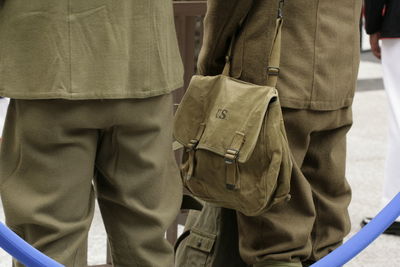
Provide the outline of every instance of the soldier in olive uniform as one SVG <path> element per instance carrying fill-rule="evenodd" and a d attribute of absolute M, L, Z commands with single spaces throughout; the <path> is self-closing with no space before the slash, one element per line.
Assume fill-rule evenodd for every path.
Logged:
<path fill-rule="evenodd" d="M 7 225 L 36 248 L 68 267 L 86 267 L 87 235 L 93 215 L 95 197 L 97 197 L 110 243 L 114 267 L 164 267 L 173 265 L 173 250 L 164 237 L 164 233 L 177 214 L 181 201 L 181 186 L 171 147 L 172 91 L 182 85 L 183 70 L 177 44 L 171 0 L 112 1 L 108 0 L 4 0 L 0 6 L 0 95 L 11 98 L 5 125 L 1 150 L 1 193 Z"/>
<path fill-rule="evenodd" d="M 324 256 L 341 244 L 343 239 L 349 233 L 350 223 L 347 209 L 351 198 L 351 191 L 345 177 L 346 143 L 346 135 L 352 123 L 351 103 L 353 99 L 359 61 L 359 37 L 358 28 L 361 9 L 361 0 L 298 0 L 286 2 L 284 6 L 284 20 L 282 37 L 281 66 L 277 88 L 283 109 L 284 120 L 290 146 L 295 161 L 291 184 L 291 192 L 292 198 L 289 202 L 278 204 L 261 216 L 247 217 L 238 212 L 239 248 L 241 256 L 248 265 L 259 267 L 281 266 L 288 267 L 306 266 Z M 271 47 L 278 1 L 274 0 L 208 0 L 208 9 L 205 21 L 205 31 L 204 42 L 199 61 L 199 72 L 204 75 L 216 75 L 221 73 L 225 63 L 225 58 L 231 38 L 236 33 L 236 40 L 233 50 L 231 76 L 246 81 L 261 85 L 266 83 L 268 58 Z"/>

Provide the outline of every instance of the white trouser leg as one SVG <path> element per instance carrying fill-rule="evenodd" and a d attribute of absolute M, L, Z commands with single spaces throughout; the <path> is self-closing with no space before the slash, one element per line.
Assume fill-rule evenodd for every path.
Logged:
<path fill-rule="evenodd" d="M 0 98 L 0 137 L 2 136 L 3 126 L 4 124 L 7 111 L 9 100 L 8 98 Z"/>
<path fill-rule="evenodd" d="M 382 42 L 382 56 L 383 76 L 385 88 L 387 94 L 389 106 L 388 111 L 389 111 L 388 118 L 389 126 L 388 149 L 385 167 L 385 178 L 383 191 L 382 204 L 385 205 L 400 191 L 400 59 L 400 39 L 384 39 Z M 400 221 L 400 217 L 396 220 Z"/>

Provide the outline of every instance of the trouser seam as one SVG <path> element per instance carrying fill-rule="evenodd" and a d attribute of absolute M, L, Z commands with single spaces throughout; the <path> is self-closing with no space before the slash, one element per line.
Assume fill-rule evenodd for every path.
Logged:
<path fill-rule="evenodd" d="M 315 211 L 316 215 L 315 214 L 315 219 L 313 228 L 315 229 L 314 232 L 314 234 L 312 236 L 314 237 L 311 243 L 312 249 L 311 257 L 316 254 L 316 244 L 318 243 L 319 239 L 318 231 L 319 221 L 319 201 L 317 197 L 315 197 L 315 193 L 313 191 L 312 195 L 313 195 Z"/>

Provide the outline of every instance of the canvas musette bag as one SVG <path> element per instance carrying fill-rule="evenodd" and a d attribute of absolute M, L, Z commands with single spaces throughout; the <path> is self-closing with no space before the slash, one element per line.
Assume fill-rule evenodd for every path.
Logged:
<path fill-rule="evenodd" d="M 282 17 L 278 16 L 276 25 L 274 42 L 269 57 L 269 61 L 267 85 L 256 85 L 229 77 L 230 60 L 227 61 L 223 74 L 215 76 L 194 75 L 188 88 L 176 112 L 174 126 L 174 138 L 185 147 L 181 169 L 181 173 L 184 185 L 193 195 L 203 200 L 225 208 L 234 209 L 248 216 L 255 216 L 261 214 L 277 202 L 289 199 L 290 180 L 292 164 L 276 85 L 279 68 Z M 227 59 L 230 59 L 232 48 L 232 40 Z"/>

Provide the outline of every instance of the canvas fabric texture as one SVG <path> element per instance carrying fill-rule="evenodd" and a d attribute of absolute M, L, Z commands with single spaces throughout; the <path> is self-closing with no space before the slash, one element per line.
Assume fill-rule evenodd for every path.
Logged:
<path fill-rule="evenodd" d="M 250 217 L 238 213 L 239 245 L 241 255 L 246 263 L 255 264 L 260 264 L 265 261 L 303 262 L 311 260 L 315 261 L 326 255 L 341 244 L 343 239 L 350 232 L 350 223 L 348 208 L 351 198 L 351 190 L 345 176 L 346 162 L 346 135 L 352 124 L 352 113 L 351 108 L 323 112 L 319 111 L 290 109 L 284 108 L 283 113 L 289 144 L 294 160 L 291 182 L 291 200 L 276 205 L 260 216 Z"/>
<path fill-rule="evenodd" d="M 283 110 L 283 116 L 290 148 L 295 162 L 290 185 L 292 198 L 289 202 L 282 202 L 259 216 L 246 216 L 238 213 L 239 248 L 242 259 L 248 264 L 259 266 L 270 266 L 271 261 L 301 264 L 311 262 L 322 257 L 338 246 L 349 231 L 350 225 L 347 208 L 351 197 L 351 191 L 345 177 L 346 135 L 352 123 L 351 106 L 354 94 L 359 62 L 359 20 L 361 12 L 361 0 L 342 0 L 333 2 L 328 0 L 301 1 L 286 1 L 283 10 L 285 20 L 282 29 L 282 47 L 280 73 L 277 88 Z M 226 51 L 232 36 L 237 35 L 233 51 L 232 64 L 230 74 L 234 78 L 260 85 L 267 83 L 268 51 L 271 45 L 278 1 L 248 0 L 238 0 L 226 1 L 208 0 L 208 8 L 205 20 L 205 32 L 203 46 L 199 58 L 198 68 L 201 75 L 218 75 L 224 67 Z"/>
<path fill-rule="evenodd" d="M 146 0 L 124 1 L 100 0 L 29 0 L 0 1 L 0 95 L 18 99 L 49 99 L 53 98 L 74 99 L 100 99 L 143 98 L 166 94 L 183 85 L 183 68 L 176 37 L 172 1 L 166 0 Z"/>
<path fill-rule="evenodd" d="M 182 189 L 179 172 L 172 151 L 172 96 L 169 94 L 145 99 L 111 100 L 11 100 L 7 115 L 0 155 L 1 194 L 7 225 L 33 246 L 67 267 L 86 267 L 87 237 L 94 210 L 94 202 L 97 197 L 111 248 L 114 267 L 173 267 L 173 248 L 164 237 L 165 231 L 175 219 L 181 204 Z M 23 266 L 16 263 L 17 267 Z"/>
<path fill-rule="evenodd" d="M 282 41 L 281 70 L 277 86 L 282 106 L 287 108 L 321 110 L 335 110 L 350 106 L 354 95 L 359 63 L 359 20 L 361 12 L 361 0 L 340 0 L 336 1 L 326 0 L 298 0 L 296 1 L 286 1 L 283 8 L 284 21 L 282 31 Z M 265 70 L 268 65 L 268 55 L 265 51 L 270 51 L 273 35 L 278 1 L 252 0 L 235 0 L 227 1 L 209 0 L 207 13 L 204 26 L 205 34 L 198 65 L 199 73 L 203 75 L 217 75 L 221 73 L 225 63 L 225 58 L 230 39 L 237 30 L 238 34 L 233 49 L 232 65 L 230 76 L 245 81 L 261 85 L 266 84 L 267 74 Z M 238 31 L 238 24 L 245 19 Z"/>
<path fill-rule="evenodd" d="M 223 207 L 237 210 L 249 216 L 259 215 L 281 201 L 289 200 L 290 180 L 292 165 L 277 90 L 275 89 L 279 67 L 282 19 L 280 15 L 276 20 L 273 45 L 269 54 L 271 58 L 267 86 L 260 86 L 229 77 L 230 61 L 228 60 L 221 75 L 213 76 L 205 76 L 197 75 L 193 77 L 175 115 L 174 130 L 174 136 L 185 148 L 181 169 L 182 178 L 185 186 L 193 195 L 203 200 Z M 227 54 L 227 59 L 231 59 L 231 47 Z"/>
<path fill-rule="evenodd" d="M 290 147 L 295 161 L 291 181 L 291 200 L 276 205 L 260 216 L 246 216 L 238 212 L 225 210 L 211 205 L 205 205 L 200 213 L 194 210 L 189 214 L 185 229 L 186 233 L 177 245 L 175 267 L 199 266 L 216 267 L 224 266 L 215 263 L 228 262 L 234 266 L 247 267 L 302 266 L 303 263 L 315 261 L 326 255 L 341 244 L 342 240 L 348 233 L 350 229 L 350 222 L 347 209 L 351 198 L 351 191 L 345 176 L 346 148 L 346 134 L 352 123 L 352 115 L 351 108 L 346 108 L 335 111 L 320 111 L 300 110 L 283 108 L 283 114 Z M 202 241 L 204 237 L 207 242 L 207 250 L 193 241 Z M 226 245 L 223 240 L 229 240 Z"/>
<path fill-rule="evenodd" d="M 240 257 L 238 247 L 238 240 L 236 218 L 235 211 L 218 207 L 205 202 L 202 211 L 190 210 L 183 233 L 175 244 L 175 267 L 219 267 L 223 266 L 236 267 L 248 267 Z"/>
<path fill-rule="evenodd" d="M 185 146 L 185 150 L 181 168 L 182 178 L 185 186 L 193 195 L 207 201 L 224 207 L 238 210 L 249 216 L 259 215 L 277 203 L 289 199 L 290 179 L 292 164 L 278 97 L 274 87 L 258 86 L 238 81 L 222 75 L 213 77 L 196 76 L 192 78 L 191 84 L 178 109 L 175 116 L 174 137 Z M 226 115 L 218 114 L 220 110 L 226 110 Z"/>

